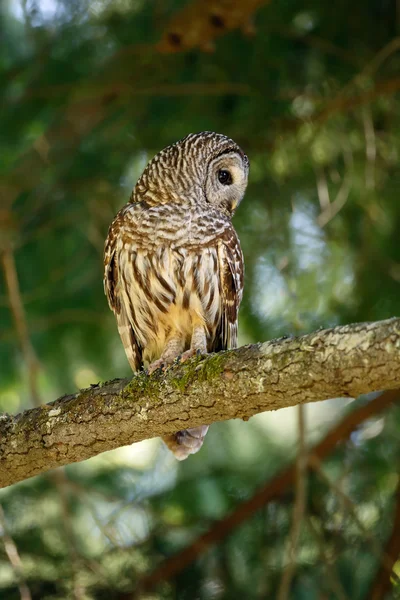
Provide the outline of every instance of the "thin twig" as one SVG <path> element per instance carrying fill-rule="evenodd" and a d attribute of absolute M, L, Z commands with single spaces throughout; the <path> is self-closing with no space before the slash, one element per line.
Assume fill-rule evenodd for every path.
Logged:
<path fill-rule="evenodd" d="M 391 579 L 395 576 L 393 568 L 400 555 L 400 477 L 399 479 L 395 496 L 395 510 L 392 531 L 382 555 L 381 563 L 372 585 L 370 595 L 368 596 L 369 600 L 383 600 L 391 588 Z"/>
<path fill-rule="evenodd" d="M 277 597 L 278 600 L 286 600 L 289 598 L 291 583 L 297 567 L 297 551 L 299 543 L 301 530 L 306 508 L 306 490 L 307 460 L 305 438 L 305 407 L 302 405 L 298 405 L 298 431 L 299 435 L 298 446 L 298 454 L 296 464 L 296 487 L 293 511 L 292 525 L 289 537 L 288 552 L 288 563 L 284 571 Z"/>
<path fill-rule="evenodd" d="M 309 466 L 323 479 L 330 489 L 334 491 L 344 505 L 348 510 L 353 520 L 364 537 L 369 543 L 372 551 L 375 556 L 381 559 L 386 568 L 391 570 L 391 565 L 390 558 L 385 556 L 380 543 L 365 527 L 358 515 L 353 502 L 345 493 L 325 472 L 319 458 L 314 454 L 310 454 L 308 460 Z"/>
<path fill-rule="evenodd" d="M 351 98 L 350 93 L 356 88 L 365 85 L 365 81 L 371 79 L 375 76 L 377 71 L 385 60 L 392 54 L 400 49 L 400 37 L 393 39 L 376 54 L 371 61 L 367 62 L 365 66 L 346 84 L 341 89 L 333 100 L 328 103 L 328 109 L 324 109 L 321 114 L 332 111 L 332 108 L 340 110 L 348 105 L 349 99 L 351 105 Z M 382 86 L 382 83 L 378 83 L 373 90 L 367 90 L 367 92 L 361 96 L 374 98 L 378 88 Z"/>
<path fill-rule="evenodd" d="M 14 573 L 20 593 L 21 600 L 32 600 L 32 596 L 23 576 L 23 570 L 21 558 L 20 558 L 16 544 L 8 532 L 7 532 L 4 512 L 2 507 L 0 504 L 0 537 L 3 541 L 4 547 L 6 553 Z"/>
<path fill-rule="evenodd" d="M 339 213 L 347 201 L 352 185 L 352 179 L 353 157 L 350 147 L 343 143 L 343 154 L 345 165 L 345 173 L 339 190 L 334 200 L 330 203 L 328 187 L 325 179 L 325 186 L 317 178 L 317 186 L 321 207 L 323 210 L 317 218 L 317 223 L 322 228 Z M 323 195 L 321 196 L 321 191 Z"/>
<path fill-rule="evenodd" d="M 321 564 L 323 564 L 326 575 L 329 581 L 336 600 L 349 600 L 339 579 L 333 564 L 332 563 L 332 559 L 327 550 L 325 540 L 322 534 L 318 529 L 312 517 L 308 516 L 307 520 L 309 527 L 315 538 L 320 552 L 321 559 Z"/>
<path fill-rule="evenodd" d="M 318 196 L 322 213 L 330 208 L 330 196 L 327 182 L 324 169 L 322 168 L 316 168 L 316 179 Z"/>
<path fill-rule="evenodd" d="M 50 472 L 49 477 L 56 486 L 60 502 L 62 518 L 62 524 L 69 556 L 73 586 L 73 594 L 74 600 L 85 600 L 86 596 L 84 587 L 80 581 L 78 575 L 80 563 L 80 558 L 77 551 L 72 526 L 72 518 L 70 512 L 68 493 L 68 480 L 64 469 L 63 468 Z"/>
<path fill-rule="evenodd" d="M 362 116 L 363 120 L 366 150 L 366 158 L 365 181 L 367 190 L 373 190 L 375 187 L 375 164 L 377 151 L 376 146 L 376 142 L 375 131 L 370 106 L 364 106 L 362 112 Z"/>
<path fill-rule="evenodd" d="M 2 265 L 7 287 L 9 304 L 13 316 L 19 344 L 21 348 L 28 372 L 29 387 L 32 401 L 37 407 L 44 403 L 39 395 L 38 376 L 40 365 L 32 344 L 30 338 L 25 309 L 24 308 L 14 256 L 12 249 L 8 246 L 4 248 L 1 254 Z M 55 485 L 59 494 L 63 519 L 64 529 L 72 567 L 78 563 L 78 557 L 71 530 L 71 521 L 65 487 L 68 482 L 64 471 L 52 472 L 49 477 Z M 73 591 L 75 600 L 84 600 L 85 590 L 79 583 L 77 579 L 77 568 L 72 571 L 74 583 Z M 30 595 L 23 598 L 29 600 Z"/>
<path fill-rule="evenodd" d="M 28 379 L 30 394 L 32 399 L 32 403 L 37 406 L 41 405 L 37 381 L 37 375 L 39 367 L 39 363 L 29 337 L 26 315 L 21 296 L 14 255 L 11 247 L 5 247 L 1 253 L 1 261 L 8 294 L 10 309 L 12 313 L 19 343 L 28 371 Z"/>
<path fill-rule="evenodd" d="M 384 62 L 394 53 L 400 51 L 400 35 L 390 40 L 384 47 L 380 49 L 370 62 L 368 62 L 359 75 L 364 77 L 367 76 L 371 77 L 375 75 Z"/>
<path fill-rule="evenodd" d="M 39 317 L 31 321 L 30 332 L 35 333 L 51 330 L 54 326 L 61 324 L 66 323 L 70 325 L 77 323 L 97 323 L 99 327 L 103 326 L 105 321 L 103 313 L 84 309 L 72 308 L 70 309 L 60 310 L 52 314 L 49 314 L 45 317 Z M 13 329 L 7 329 L 0 333 L 0 342 L 12 342 L 15 337 L 15 333 Z"/>

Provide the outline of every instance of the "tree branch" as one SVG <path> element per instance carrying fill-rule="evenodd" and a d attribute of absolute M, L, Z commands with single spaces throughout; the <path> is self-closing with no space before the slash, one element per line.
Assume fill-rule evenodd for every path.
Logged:
<path fill-rule="evenodd" d="M 297 568 L 297 558 L 300 536 L 303 523 L 306 512 L 307 492 L 307 484 L 306 484 L 308 465 L 305 435 L 305 409 L 303 405 L 299 405 L 297 409 L 298 411 L 298 431 L 299 435 L 298 446 L 298 454 L 296 462 L 295 494 L 290 534 L 288 542 L 287 556 L 288 560 L 284 568 L 277 596 L 277 600 L 289 600 L 291 584 Z"/>
<path fill-rule="evenodd" d="M 150 573 L 146 575 L 139 581 L 136 591 L 132 594 L 120 596 L 120 600 L 139 600 L 143 591 L 149 591 L 162 581 L 171 580 L 175 575 L 183 570 L 212 546 L 225 538 L 257 511 L 270 502 L 276 500 L 293 487 L 296 476 L 296 464 L 292 463 L 270 480 L 250 498 L 242 502 L 229 514 L 220 520 L 213 523 L 211 527 L 187 546 L 175 554 L 167 558 Z M 308 452 L 308 457 L 316 457 L 321 461 L 328 457 L 334 450 L 340 442 L 346 440 L 355 429 L 366 420 L 376 416 L 396 402 L 400 401 L 400 390 L 384 391 L 384 393 L 346 415 L 332 430 Z"/>
<path fill-rule="evenodd" d="M 383 600 L 392 588 L 391 578 L 393 574 L 393 568 L 400 555 L 400 537 L 399 533 L 400 527 L 400 480 L 396 488 L 395 499 L 395 507 L 393 519 L 393 526 L 391 534 L 387 541 L 385 549 L 382 555 L 382 560 L 373 582 L 371 590 L 368 596 L 369 600 Z"/>
<path fill-rule="evenodd" d="M 183 364 L 176 364 L 164 374 L 156 373 L 150 377 L 141 372 L 129 380 L 117 380 L 97 385 L 12 417 L 6 414 L 0 416 L 0 488 L 56 467 L 83 460 L 108 450 L 155 436 L 170 434 L 181 429 L 233 418 L 248 418 L 256 413 L 336 397 L 356 397 L 363 393 L 400 387 L 400 319 L 394 318 L 384 321 L 343 326 L 315 332 L 298 338 L 285 338 L 204 357 L 197 357 Z"/>

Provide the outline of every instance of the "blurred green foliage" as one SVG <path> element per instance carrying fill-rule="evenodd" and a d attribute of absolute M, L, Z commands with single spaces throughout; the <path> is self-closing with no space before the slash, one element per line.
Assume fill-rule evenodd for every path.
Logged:
<path fill-rule="evenodd" d="M 160 149 L 192 131 L 215 130 L 229 135 L 243 147 L 251 161 L 250 185 L 234 221 L 243 246 L 246 266 L 245 294 L 240 317 L 241 343 L 256 341 L 345 322 L 382 319 L 400 314 L 400 97 L 400 17 L 398 1 L 384 0 L 324 3 L 313 0 L 275 0 L 257 10 L 253 37 L 234 30 L 216 40 L 215 52 L 159 53 L 156 46 L 170 19 L 183 5 L 182 1 L 104 0 L 4 0 L 0 8 L 0 246 L 13 251 L 32 344 L 40 362 L 39 384 L 43 402 L 95 381 L 130 374 L 102 288 L 102 250 L 107 228 L 118 209 L 125 203 L 146 162 Z M 95 461 L 67 468 L 64 475 L 38 477 L 0 492 L 6 527 L 21 555 L 23 574 L 34 599 L 117 598 L 160 561 L 185 545 L 215 520 L 234 508 L 294 455 L 293 438 L 272 436 L 259 419 L 247 424 L 227 423 L 215 425 L 202 452 L 177 468 L 162 448 L 140 468 L 130 459 Z M 380 559 L 380 549 L 391 529 L 393 495 L 398 479 L 400 413 L 393 408 L 389 417 L 370 422 L 325 464 L 326 471 L 349 497 L 363 528 L 325 479 L 309 477 L 307 509 L 290 599 L 365 599 Z M 258 513 L 171 582 L 163 584 L 152 598 L 276 598 L 284 567 L 293 506 L 293 493 Z M 15 330 L 4 280 L 0 274 L 0 410 L 15 412 L 30 406 L 27 373 Z M 16 574 L 0 541 L 0 598 L 20 598 Z M 286 416 L 274 424 L 285 431 Z"/>

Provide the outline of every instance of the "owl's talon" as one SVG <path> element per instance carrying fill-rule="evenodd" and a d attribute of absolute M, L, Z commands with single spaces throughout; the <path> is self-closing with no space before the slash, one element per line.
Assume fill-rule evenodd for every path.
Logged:
<path fill-rule="evenodd" d="M 159 359 L 150 364 L 147 370 L 148 375 L 152 375 L 155 371 L 159 370 L 160 372 L 161 373 L 165 371 L 166 365 L 165 361 L 163 359 Z"/>
<path fill-rule="evenodd" d="M 179 362 L 182 363 L 186 361 L 195 356 L 200 356 L 203 354 L 200 349 L 190 349 L 181 354 L 179 358 Z"/>

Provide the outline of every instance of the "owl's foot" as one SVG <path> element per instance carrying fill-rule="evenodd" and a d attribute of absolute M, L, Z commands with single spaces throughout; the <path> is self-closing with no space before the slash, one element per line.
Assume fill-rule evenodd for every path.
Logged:
<path fill-rule="evenodd" d="M 184 362 L 189 359 L 197 355 L 198 356 L 200 356 L 202 354 L 201 350 L 193 348 L 190 349 L 182 353 L 178 358 L 179 362 Z"/>
<path fill-rule="evenodd" d="M 175 359 L 173 358 L 170 359 L 161 357 L 161 358 L 157 360 L 150 364 L 147 370 L 149 376 L 150 375 L 160 368 L 160 370 L 165 371 L 168 367 L 172 365 Z"/>
<path fill-rule="evenodd" d="M 203 443 L 206 434 L 209 428 L 209 426 L 207 425 L 197 427 L 179 431 L 172 435 L 161 438 L 172 452 L 177 460 L 184 460 L 191 454 L 193 454 L 199 451 Z"/>
<path fill-rule="evenodd" d="M 184 347 L 184 341 L 180 335 L 176 334 L 168 340 L 166 345 L 160 358 L 151 363 L 148 368 L 148 374 L 151 375 L 155 371 L 159 369 L 163 371 L 173 364 L 177 358 L 181 353 Z"/>

